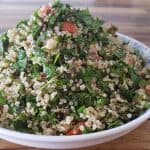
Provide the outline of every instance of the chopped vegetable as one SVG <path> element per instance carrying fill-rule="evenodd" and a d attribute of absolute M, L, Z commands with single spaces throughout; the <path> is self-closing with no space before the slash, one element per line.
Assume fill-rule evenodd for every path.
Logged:
<path fill-rule="evenodd" d="M 76 25 L 71 22 L 64 22 L 62 27 L 62 31 L 66 31 L 73 34 L 77 32 L 77 28 Z"/>
<path fill-rule="evenodd" d="M 79 129 L 71 129 L 73 130 L 69 130 L 66 134 L 67 135 L 77 135 L 82 134 L 81 130 Z"/>

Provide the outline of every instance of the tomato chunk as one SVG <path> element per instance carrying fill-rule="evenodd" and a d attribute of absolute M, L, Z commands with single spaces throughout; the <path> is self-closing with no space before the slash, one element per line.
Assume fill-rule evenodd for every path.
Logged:
<path fill-rule="evenodd" d="M 77 135 L 82 134 L 82 131 L 80 130 L 80 126 L 84 126 L 85 128 L 85 122 L 83 121 L 79 122 L 74 126 L 74 128 L 68 131 L 67 131 L 66 135 Z"/>
<path fill-rule="evenodd" d="M 62 27 L 62 31 L 66 31 L 73 34 L 76 33 L 77 29 L 77 27 L 74 23 L 70 22 L 64 22 L 63 26 Z"/>
<path fill-rule="evenodd" d="M 82 131 L 79 129 L 73 129 L 69 130 L 66 134 L 67 135 L 77 135 L 82 134 Z"/>

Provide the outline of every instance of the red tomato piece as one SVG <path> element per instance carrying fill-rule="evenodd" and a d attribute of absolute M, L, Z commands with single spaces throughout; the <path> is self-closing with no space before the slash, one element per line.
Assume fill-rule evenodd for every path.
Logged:
<path fill-rule="evenodd" d="M 68 131 L 67 131 L 66 135 L 77 135 L 82 134 L 82 131 L 79 129 L 72 129 Z"/>
<path fill-rule="evenodd" d="M 73 34 L 76 33 L 77 29 L 77 27 L 74 23 L 70 22 L 64 22 L 63 26 L 62 27 L 62 31 L 66 31 Z"/>

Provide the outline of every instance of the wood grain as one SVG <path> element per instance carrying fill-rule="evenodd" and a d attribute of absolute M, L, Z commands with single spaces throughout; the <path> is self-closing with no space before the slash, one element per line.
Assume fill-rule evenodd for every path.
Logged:
<path fill-rule="evenodd" d="M 92 14 L 95 16 L 102 18 L 102 19 L 118 26 L 120 32 L 124 33 L 137 39 L 141 41 L 150 47 L 150 14 L 149 16 L 150 8 L 150 1 L 148 0 L 91 0 L 62 0 L 63 2 L 68 3 L 75 7 L 79 7 L 81 8 L 88 7 Z M 0 33 L 8 29 L 15 26 L 18 20 L 29 17 L 32 12 L 37 8 L 51 1 L 49 0 L 0 0 Z M 129 134 L 111 142 L 94 146 L 93 147 L 78 149 L 79 150 L 150 150 L 150 119 L 141 126 Z M 0 141 L 0 150 L 32 150 L 34 149 L 14 144 L 1 140 Z M 37 148 L 33 150 L 38 150 Z"/>

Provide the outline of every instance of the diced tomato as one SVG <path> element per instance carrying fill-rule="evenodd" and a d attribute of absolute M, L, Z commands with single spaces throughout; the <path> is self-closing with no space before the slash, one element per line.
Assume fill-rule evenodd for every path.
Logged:
<path fill-rule="evenodd" d="M 79 129 L 73 129 L 69 130 L 66 134 L 67 135 L 77 135 L 82 134 L 82 131 Z"/>
<path fill-rule="evenodd" d="M 62 31 L 66 31 L 73 34 L 76 33 L 77 29 L 77 27 L 74 23 L 70 22 L 64 22 L 63 26 L 62 27 Z"/>
<path fill-rule="evenodd" d="M 65 134 L 68 135 L 77 135 L 82 134 L 82 131 L 80 130 L 80 126 L 85 126 L 85 122 L 83 121 L 79 122 L 73 127 L 75 128 L 70 130 Z"/>

